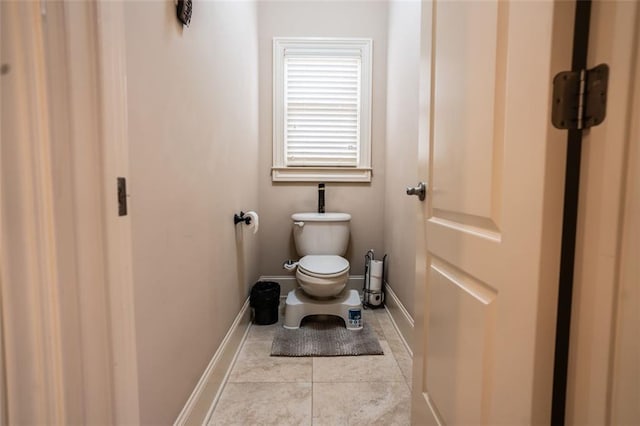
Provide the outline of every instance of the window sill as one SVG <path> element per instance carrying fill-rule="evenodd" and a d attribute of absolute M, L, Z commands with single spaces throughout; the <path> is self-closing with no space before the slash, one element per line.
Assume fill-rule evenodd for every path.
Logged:
<path fill-rule="evenodd" d="M 329 167 L 272 167 L 272 181 L 275 182 L 371 182 L 372 171 L 371 168 L 351 168 Z"/>

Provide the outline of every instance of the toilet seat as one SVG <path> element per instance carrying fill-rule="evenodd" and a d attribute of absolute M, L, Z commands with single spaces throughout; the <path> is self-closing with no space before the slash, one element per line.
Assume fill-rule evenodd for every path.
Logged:
<path fill-rule="evenodd" d="M 312 277 L 319 278 L 334 278 L 342 275 L 349 270 L 349 262 L 340 256 L 334 255 L 308 255 L 299 260 L 298 267 L 299 272 Z"/>

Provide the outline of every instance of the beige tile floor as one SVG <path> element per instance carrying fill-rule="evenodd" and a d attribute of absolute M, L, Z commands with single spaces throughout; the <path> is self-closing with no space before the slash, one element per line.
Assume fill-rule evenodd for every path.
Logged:
<path fill-rule="evenodd" d="M 378 333 L 384 356 L 290 358 L 269 356 L 275 328 L 282 326 L 283 313 L 281 310 L 279 323 L 269 326 L 252 326 L 244 343 L 208 425 L 410 425 L 410 393 L 411 359 L 385 309 L 364 310 L 363 319 Z"/>

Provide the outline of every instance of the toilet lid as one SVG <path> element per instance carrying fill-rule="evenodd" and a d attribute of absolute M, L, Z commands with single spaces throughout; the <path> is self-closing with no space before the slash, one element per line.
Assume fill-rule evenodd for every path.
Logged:
<path fill-rule="evenodd" d="M 298 267 L 302 269 L 310 275 L 319 276 L 323 276 L 341 274 L 349 269 L 349 262 L 345 259 L 339 256 L 333 255 L 308 255 L 299 260 Z"/>

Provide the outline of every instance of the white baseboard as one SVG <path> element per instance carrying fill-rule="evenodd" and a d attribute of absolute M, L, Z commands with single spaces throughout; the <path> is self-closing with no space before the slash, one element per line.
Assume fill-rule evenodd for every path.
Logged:
<path fill-rule="evenodd" d="M 286 296 L 289 291 L 293 290 L 298 287 L 298 285 L 294 276 L 287 275 L 283 276 L 261 276 L 260 279 L 262 281 L 273 281 L 279 283 L 281 288 L 280 296 Z M 355 289 L 361 292 L 363 286 L 364 280 L 364 275 L 353 275 L 349 276 L 349 280 L 347 284 L 347 289 Z"/>
<path fill-rule="evenodd" d="M 249 299 L 247 299 L 201 377 L 174 424 L 174 426 L 202 425 L 207 421 L 222 391 L 223 387 L 251 325 L 250 318 Z"/>
<path fill-rule="evenodd" d="M 396 329 L 409 353 L 413 356 L 413 342 L 414 320 L 401 302 L 388 283 L 385 283 L 385 307 L 391 318 L 393 324 Z"/>

